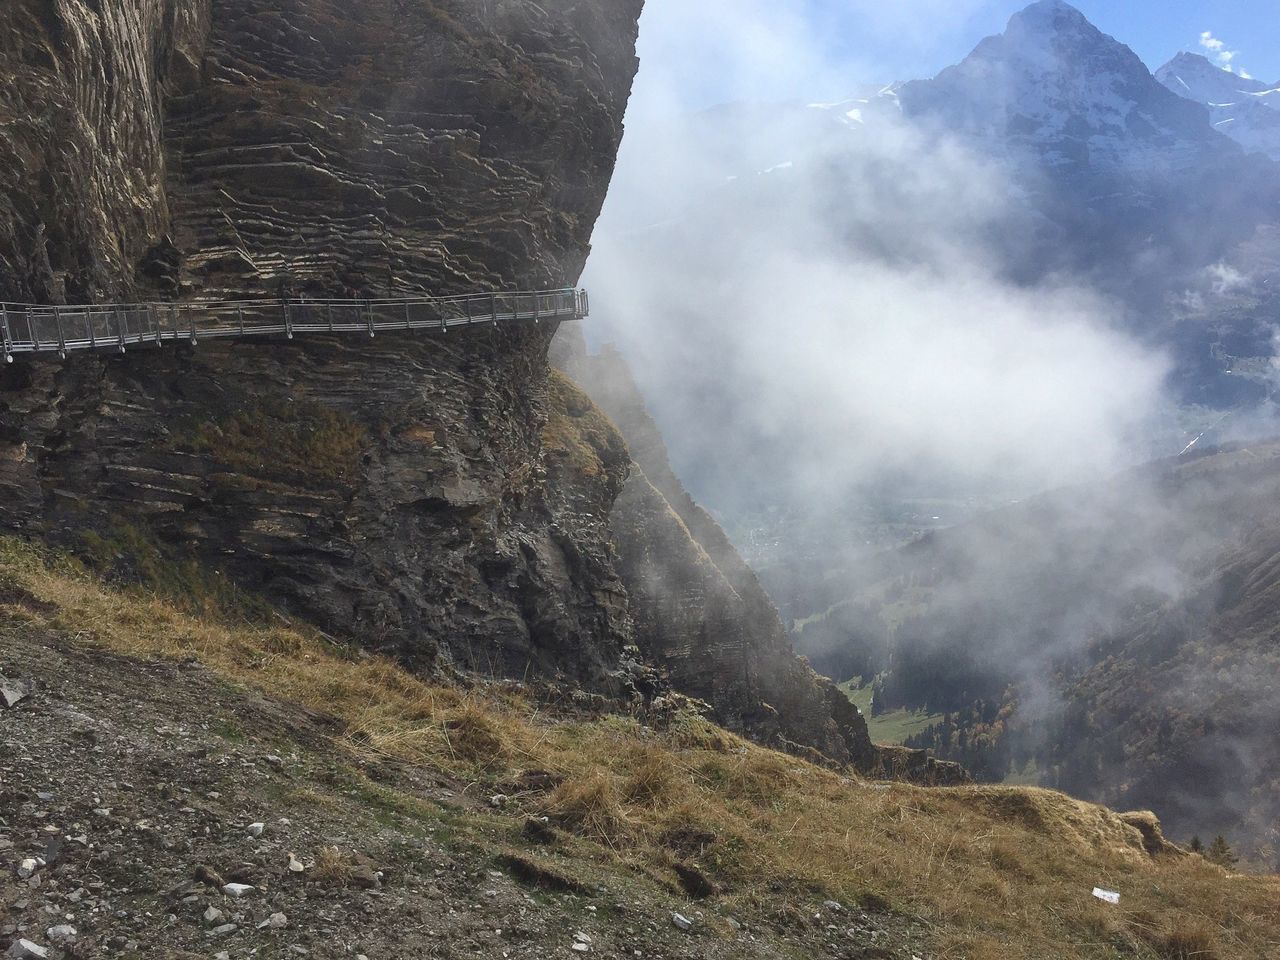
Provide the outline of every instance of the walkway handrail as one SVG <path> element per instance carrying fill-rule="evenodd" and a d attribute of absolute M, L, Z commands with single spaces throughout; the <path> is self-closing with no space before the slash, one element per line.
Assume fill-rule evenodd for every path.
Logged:
<path fill-rule="evenodd" d="M 129 346 L 157 347 L 169 341 L 196 344 L 203 339 L 283 335 L 290 339 L 301 333 L 361 333 L 372 337 L 381 331 L 442 331 L 479 324 L 579 320 L 589 315 L 589 299 L 586 290 L 562 289 L 551 291 L 485 293 L 448 297 L 349 299 L 284 299 L 62 306 L 0 302 L 0 314 L 5 362 L 11 363 L 16 355 L 56 354 L 63 358 L 71 351 L 102 350 L 125 352 Z"/>

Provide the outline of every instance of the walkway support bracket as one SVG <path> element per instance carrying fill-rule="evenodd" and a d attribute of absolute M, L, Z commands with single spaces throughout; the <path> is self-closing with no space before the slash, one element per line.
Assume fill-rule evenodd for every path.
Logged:
<path fill-rule="evenodd" d="M 58 352 L 60 357 L 65 359 L 67 352 L 65 334 L 62 321 L 61 308 L 55 304 L 53 311 L 58 337 Z"/>
<path fill-rule="evenodd" d="M 12 348 L 12 339 L 9 322 L 9 313 L 5 304 L 0 304 L 0 320 L 3 326 L 4 350 L 4 360 L 6 364 L 13 363 Z"/>

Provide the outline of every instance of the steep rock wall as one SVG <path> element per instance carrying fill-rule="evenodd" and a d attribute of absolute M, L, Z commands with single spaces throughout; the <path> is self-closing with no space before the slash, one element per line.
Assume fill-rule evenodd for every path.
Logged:
<path fill-rule="evenodd" d="M 0 429 L 7 439 L 0 475 L 5 522 L 28 527 L 128 574 L 154 549 L 159 563 L 192 561 L 322 628 L 427 670 L 448 663 L 486 675 L 567 677 L 599 692 L 619 692 L 616 670 L 627 627 L 625 594 L 612 571 L 605 518 L 625 459 L 586 485 L 586 506 L 573 506 L 548 489 L 542 455 L 547 329 L 468 333 L 447 342 L 401 334 L 363 343 L 340 338 L 264 348 L 252 343 L 135 353 L 124 358 L 15 366 L 0 381 Z"/>
<path fill-rule="evenodd" d="M 0 105 L 20 122 L 0 127 L 0 232 L 0 299 L 72 300 L 146 297 L 466 291 L 576 283 L 612 170 L 633 75 L 640 0 L 458 2 L 422 0 L 281 0 L 22 2 L 0 10 Z M 630 636 L 625 597 L 611 565 L 606 512 L 621 483 L 626 455 L 564 496 L 546 478 L 547 346 L 554 330 L 545 325 L 468 332 L 230 344 L 15 364 L 0 375 L 0 521 L 83 550 L 101 563 L 181 581 L 172 571 L 191 569 L 267 599 L 327 630 L 425 667 L 451 665 L 503 676 L 562 677 L 602 692 L 626 695 L 620 651 Z"/>
<path fill-rule="evenodd" d="M 410 288 L 438 293 L 498 286 L 560 286 L 577 281 L 611 174 L 636 65 L 634 51 L 642 0 L 550 0 L 364 0 L 355 12 L 346 0 L 135 0 L 13 0 L 0 16 L 0 300 L 81 301 L 181 292 L 211 294 Z"/>
<path fill-rule="evenodd" d="M 11 0 L 0 7 L 0 221 L 0 300 L 76 301 L 128 296 L 136 266 L 167 231 L 169 211 L 165 190 L 164 89 L 169 77 L 190 75 L 208 34 L 208 2 L 173 0 L 95 3 L 84 0 Z"/>
<path fill-rule="evenodd" d="M 216 0 L 202 84 L 170 100 L 171 186 L 182 284 L 204 292 L 414 289 L 438 293 L 501 286 L 560 287 L 577 281 L 611 174 L 636 61 L 634 51 L 641 0 L 606 0 L 597 3 L 469 2 L 462 0 L 363 0 L 357 17 L 346 0 Z"/>

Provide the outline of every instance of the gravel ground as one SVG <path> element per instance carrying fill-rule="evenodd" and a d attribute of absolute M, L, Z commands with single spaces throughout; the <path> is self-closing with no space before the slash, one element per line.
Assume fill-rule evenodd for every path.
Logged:
<path fill-rule="evenodd" d="M 31 692 L 9 709 L 0 701 L 0 952 L 9 957 L 314 958 L 508 958 L 593 955 L 611 958 L 927 958 L 924 929 L 906 919 L 779 895 L 765 916 L 731 915 L 727 901 L 689 902 L 645 876 L 591 862 L 573 843 L 541 845 L 525 838 L 518 821 L 488 808 L 488 790 L 417 769 L 362 767 L 333 744 L 334 721 L 227 686 L 195 664 L 145 663 L 117 657 L 13 621 L 0 627 L 0 674 Z"/>

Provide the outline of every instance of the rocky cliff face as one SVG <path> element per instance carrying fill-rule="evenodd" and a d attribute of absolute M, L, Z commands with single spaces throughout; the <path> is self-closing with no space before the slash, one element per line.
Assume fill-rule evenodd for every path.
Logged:
<path fill-rule="evenodd" d="M 18 121 L 1 132 L 0 299 L 81 300 L 141 296 L 475 290 L 572 284 L 577 280 L 614 162 L 632 77 L 640 1 L 473 3 L 372 0 L 355 17 L 347 4 L 327 0 L 59 3 L 8 4 L 0 15 L 0 104 Z M 436 336 L 235 345 L 15 365 L 0 382 L 4 443 L 4 521 L 78 547 L 127 572 L 189 570 L 261 596 L 325 629 L 424 666 L 446 662 L 500 676 L 559 676 L 612 693 L 626 631 L 625 602 L 610 565 L 607 529 L 548 487 L 544 455 L 549 327 Z M 590 480 L 596 501 L 610 503 L 621 478 L 606 471 Z"/>
<path fill-rule="evenodd" d="M 340 0 L 291 0 L 266 6 L 258 0 L 146 0 L 142 3 L 17 0 L 0 12 L 0 107 L 11 120 L 0 135 L 0 185 L 5 227 L 0 237 L 0 299 L 126 298 L 157 286 L 214 294 L 294 289 L 334 292 L 367 287 L 444 291 L 488 285 L 558 286 L 576 279 L 609 181 L 635 66 L 634 45 L 642 0 L 468 3 L 457 0 L 369 0 L 356 15 Z"/>
<path fill-rule="evenodd" d="M 92 3 L 76 0 L 15 0 L 0 9 L 0 239 L 0 300 L 81 300 L 126 294 L 141 262 L 169 228 L 169 205 L 165 187 L 166 159 L 164 93 L 169 79 L 192 74 L 198 67 L 208 27 L 209 1 L 185 3 L 174 0 Z"/>

